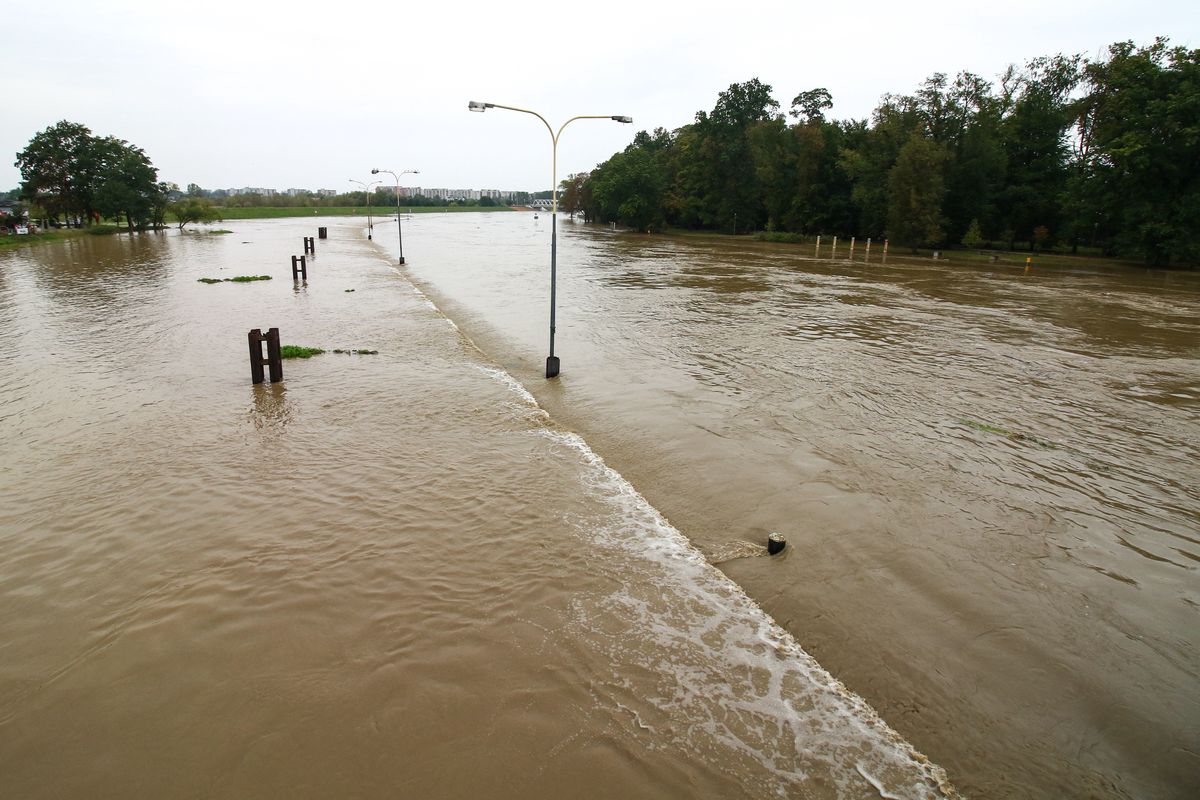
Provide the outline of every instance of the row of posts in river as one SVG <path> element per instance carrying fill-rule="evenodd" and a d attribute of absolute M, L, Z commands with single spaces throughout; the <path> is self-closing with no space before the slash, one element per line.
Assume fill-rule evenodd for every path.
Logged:
<path fill-rule="evenodd" d="M 261 384 L 268 375 L 271 383 L 281 382 L 283 378 L 281 348 L 278 328 L 272 326 L 265 335 L 259 327 L 249 331 L 248 339 L 252 384 Z M 309 254 L 315 258 L 315 241 L 313 237 L 303 237 L 304 255 L 291 257 L 292 273 L 294 282 L 299 285 L 301 281 L 307 286 L 307 263 Z M 327 239 L 327 227 L 318 227 L 318 238 Z M 266 353 L 262 352 L 265 343 Z M 264 366 L 268 370 L 264 374 Z"/>
<path fill-rule="evenodd" d="M 837 259 L 837 251 L 838 237 L 834 236 L 831 242 L 828 259 Z M 855 257 L 856 241 L 856 237 L 852 237 L 850 240 L 848 260 L 853 261 Z M 872 238 L 867 238 L 865 247 L 864 262 L 869 261 L 872 243 Z M 821 246 L 822 236 L 816 236 L 815 254 L 816 259 L 821 257 Z M 882 262 L 886 264 L 889 244 L 889 240 L 885 239 L 883 244 L 882 257 Z"/>

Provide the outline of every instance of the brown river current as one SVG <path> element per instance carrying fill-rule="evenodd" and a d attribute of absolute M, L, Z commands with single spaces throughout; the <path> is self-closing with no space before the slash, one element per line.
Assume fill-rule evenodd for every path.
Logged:
<path fill-rule="evenodd" d="M 1200 276 L 1153 271 L 1029 270 L 905 261 L 816 261 L 801 249 L 738 241 L 640 236 L 559 221 L 559 380 L 541 378 L 547 339 L 549 219 L 518 213 L 405 216 L 405 267 L 395 268 L 396 221 L 381 220 L 370 243 L 359 220 L 225 222 L 235 233 L 90 237 L 0 255 L 0 797 L 701 797 L 706 798 L 1189 797 L 1200 791 Z M 245 331 L 276 325 L 285 344 L 380 351 L 285 361 L 282 385 L 250 385 Z M 318 224 L 330 227 L 303 286 L 292 286 L 289 261 Z M 197 277 L 274 276 L 274 281 L 202 285 Z M 763 555 L 768 531 L 788 536 L 783 556 Z"/>

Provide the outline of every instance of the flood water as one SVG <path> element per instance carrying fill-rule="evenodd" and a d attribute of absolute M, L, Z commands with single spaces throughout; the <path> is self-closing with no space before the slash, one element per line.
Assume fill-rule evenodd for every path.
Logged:
<path fill-rule="evenodd" d="M 550 220 L 512 213 L 404 217 L 405 268 L 395 268 L 395 226 L 380 222 L 370 243 L 354 220 L 225 222 L 235 233 L 92 237 L 0 255 L 0 777 L 12 797 L 939 797 L 1187 797 L 1200 790 L 1200 580 L 1200 279 L 1187 273 L 989 268 L 904 261 L 815 261 L 800 249 L 738 241 L 639 236 L 559 221 L 559 380 L 545 381 Z M 285 344 L 380 351 L 284 362 L 284 384 L 250 386 L 245 331 L 276 325 Z M 303 287 L 292 285 L 289 258 L 318 224 L 330 227 Z M 272 274 L 272 282 L 204 285 L 195 278 Z M 783 556 L 763 555 L 769 531 L 788 536 Z"/>
<path fill-rule="evenodd" d="M 1146 270 L 1030 269 L 891 259 L 854 260 L 815 261 L 809 248 L 720 239 L 645 236 L 559 221 L 558 381 L 540 378 L 547 345 L 549 218 L 521 219 L 481 217 L 468 224 L 417 216 L 410 221 L 411 274 L 475 341 L 525 384 L 555 419 L 576 432 L 825 666 L 947 772 L 963 793 L 979 797 L 1192 797 L 1200 790 L 1200 275 Z M 784 533 L 792 544 L 781 559 L 752 558 L 770 530 Z"/>
<path fill-rule="evenodd" d="M 0 254 L 0 775 L 0 796 L 17 798 L 242 797 L 478 798 L 585 797 L 953 797 L 945 774 L 828 673 L 590 447 L 578 430 L 549 416 L 493 355 L 477 347 L 396 268 L 384 241 L 368 242 L 354 221 L 312 220 L 225 223 L 235 232 L 96 237 Z M 275 325 L 284 344 L 379 351 L 374 355 L 324 354 L 285 362 L 283 384 L 251 386 L 245 333 Z M 329 227 L 302 287 L 291 283 L 290 258 L 319 224 Z M 421 228 L 414 243 L 427 242 L 439 226 L 447 255 L 473 218 L 449 218 Z M 523 217 L 495 222 L 495 238 L 524 238 Z M 263 274 L 272 281 L 204 285 L 196 278 Z"/>

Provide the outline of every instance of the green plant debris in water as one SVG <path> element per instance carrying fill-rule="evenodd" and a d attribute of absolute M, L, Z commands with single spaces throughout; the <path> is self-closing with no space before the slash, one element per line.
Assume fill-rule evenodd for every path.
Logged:
<path fill-rule="evenodd" d="M 347 289 L 343 291 L 345 292 L 350 293 L 357 291 L 354 289 Z"/>
<path fill-rule="evenodd" d="M 209 284 L 224 282 L 238 282 L 242 283 L 266 280 L 271 280 L 273 276 L 267 275 L 261 275 L 259 276 L 239 276 L 231 278 L 220 279 L 212 278 L 199 278 L 198 282 Z"/>
<path fill-rule="evenodd" d="M 339 354 L 348 354 L 371 355 L 378 354 L 378 350 L 362 349 L 334 349 L 332 352 Z"/>
<path fill-rule="evenodd" d="M 234 232 L 226 229 L 213 229 L 205 231 L 208 234 L 216 235 L 223 234 L 230 234 Z"/>
<path fill-rule="evenodd" d="M 1057 444 L 1030 435 L 1008 430 L 1004 428 L 980 422 L 969 420 L 960 420 L 961 424 L 982 432 L 1003 436 L 1014 441 L 1025 441 L 1046 449 L 1057 449 Z"/>
<path fill-rule="evenodd" d="M 325 352 L 324 349 L 291 345 L 285 345 L 280 348 L 281 357 L 285 359 L 292 358 L 301 358 L 306 359 Z"/>

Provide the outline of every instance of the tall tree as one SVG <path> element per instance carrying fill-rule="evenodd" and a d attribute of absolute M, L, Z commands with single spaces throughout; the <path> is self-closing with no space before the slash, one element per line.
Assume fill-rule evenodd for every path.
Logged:
<path fill-rule="evenodd" d="M 1131 41 L 1111 45 L 1107 60 L 1087 64 L 1083 74 L 1090 93 L 1080 102 L 1080 129 L 1085 141 L 1078 153 L 1086 161 L 1081 170 L 1084 194 L 1099 201 L 1079 209 L 1097 215 L 1093 225 L 1111 229 L 1116 252 L 1127 255 L 1139 255 L 1155 265 L 1200 261 L 1197 224 L 1200 219 L 1200 50 L 1169 46 L 1163 37 L 1147 48 L 1136 48 Z"/>
<path fill-rule="evenodd" d="M 34 135 L 26 147 L 18 153 L 14 166 L 18 167 L 22 176 L 21 194 L 23 198 L 39 203 L 55 219 L 60 214 L 78 215 L 90 221 L 92 206 L 91 198 L 93 170 L 89 151 L 93 142 L 91 131 L 86 126 L 63 120 Z"/>
<path fill-rule="evenodd" d="M 935 246 L 944 240 L 944 223 L 942 212 L 944 189 L 943 169 L 947 154 L 943 147 L 919 134 L 913 134 L 902 148 L 895 165 L 889 172 L 888 183 L 889 204 L 888 213 L 888 235 L 899 243 L 911 246 Z"/>

